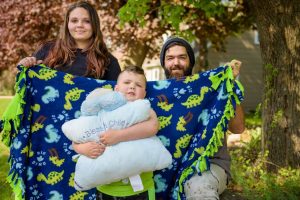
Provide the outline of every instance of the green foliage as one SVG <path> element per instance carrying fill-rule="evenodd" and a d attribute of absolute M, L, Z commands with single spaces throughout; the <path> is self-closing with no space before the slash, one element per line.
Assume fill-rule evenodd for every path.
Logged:
<path fill-rule="evenodd" d="M 215 1 L 209 0 L 200 0 L 202 1 L 194 0 L 188 0 L 186 1 L 194 7 L 203 10 L 205 13 L 206 17 L 213 17 L 217 15 L 219 16 L 220 15 L 224 13 L 225 11 L 224 7 L 228 6 L 227 5 L 222 3 L 222 1 L 220 0 L 213 0 Z"/>
<path fill-rule="evenodd" d="M 222 4 L 220 0 L 210 1 L 212 0 L 203 0 L 199 1 L 195 0 L 179 1 L 160 1 L 159 14 L 158 18 L 162 19 L 162 25 L 170 24 L 178 33 L 180 30 L 180 24 L 185 18 L 189 18 L 191 16 L 185 14 L 191 9 L 198 9 L 202 11 L 205 15 L 208 18 L 212 17 L 219 16 L 225 12 L 224 7 L 228 7 L 224 4 Z M 120 9 L 118 15 L 121 19 L 121 23 L 123 26 L 125 22 L 137 21 L 143 26 L 145 23 L 145 17 L 147 13 L 151 12 L 151 7 L 150 0 L 128 0 L 126 4 Z M 196 18 L 191 17 L 192 21 Z"/>
<path fill-rule="evenodd" d="M 277 126 L 278 126 L 279 121 L 282 119 L 283 115 L 283 110 L 281 109 L 276 112 L 275 113 L 272 118 L 271 127 L 274 128 Z"/>
<path fill-rule="evenodd" d="M 267 75 L 266 76 L 266 80 L 270 85 L 273 81 L 275 77 L 276 78 L 278 76 L 279 72 L 277 68 L 276 68 L 271 64 L 266 64 L 265 66 L 265 70 Z"/>
<path fill-rule="evenodd" d="M 268 173 L 266 170 L 265 164 L 268 162 L 267 159 L 268 152 L 262 153 L 261 148 L 261 133 L 260 129 L 256 129 L 251 131 L 252 138 L 250 142 L 246 144 L 243 148 L 234 150 L 231 151 L 232 163 L 232 173 L 234 184 L 239 185 L 243 190 L 243 195 L 246 199 L 269 200 L 282 200 L 284 199 L 295 200 L 300 198 L 300 169 L 282 168 L 278 168 L 278 174 Z"/>
<path fill-rule="evenodd" d="M 266 64 L 265 67 L 265 75 L 266 73 L 265 82 L 266 87 L 265 85 L 266 90 L 265 97 L 265 105 L 267 105 L 270 100 L 272 93 L 274 89 L 273 85 L 274 80 L 275 80 L 279 73 L 278 69 L 276 68 L 271 64 Z"/>
<path fill-rule="evenodd" d="M 1 185 L 0 189 L 1 199 L 6 200 L 13 200 L 14 198 L 12 190 L 10 186 L 6 180 L 7 175 L 9 170 L 8 157 L 8 148 L 4 146 L 4 144 L 0 142 L 0 164 L 1 168 L 0 173 L 0 185 Z"/>
<path fill-rule="evenodd" d="M 0 99 L 0 120 L 2 116 L 2 115 L 6 108 L 9 104 L 11 100 L 10 98 L 2 98 L 4 99 Z"/>
<path fill-rule="evenodd" d="M 138 22 L 142 25 L 149 22 L 157 21 L 161 29 L 170 31 L 174 34 L 188 38 L 190 40 L 196 38 L 201 41 L 210 40 L 215 48 L 219 49 L 224 48 L 223 42 L 227 36 L 237 33 L 249 28 L 252 24 L 253 18 L 247 7 L 247 1 L 196 0 L 187 0 L 183 1 L 175 0 L 147 1 L 149 0 L 128 0 L 126 4 L 120 9 L 119 14 L 121 24 Z"/>
<path fill-rule="evenodd" d="M 248 129 L 252 129 L 254 128 L 261 127 L 262 123 L 262 117 L 261 108 L 261 104 L 257 104 L 259 105 L 257 106 L 255 112 L 252 112 L 246 113 L 245 118 L 245 124 Z"/>
<path fill-rule="evenodd" d="M 185 14 L 185 9 L 183 6 L 179 5 L 170 4 L 165 2 L 162 2 L 162 4 L 160 8 L 160 16 L 162 19 L 162 25 L 165 26 L 169 24 L 173 27 L 174 27 L 177 33 L 180 31 L 180 24 L 183 20 L 184 12 Z"/>
<path fill-rule="evenodd" d="M 9 169 L 8 158 L 9 154 L 9 150 L 0 140 L 0 185 L 1 185 L 0 189 L 1 199 L 6 200 L 13 200 L 14 198 L 14 196 L 12 190 L 10 186 L 6 180 L 6 178 L 8 174 Z M 5 109 L 9 103 L 11 99 L 0 99 L 0 119 Z"/>
<path fill-rule="evenodd" d="M 128 0 L 126 4 L 120 9 L 118 15 L 124 21 L 120 21 L 123 26 L 125 22 L 128 22 L 136 20 L 143 26 L 145 25 L 145 18 L 144 18 L 147 12 L 148 12 L 149 6 L 148 4 L 152 1 L 150 0 Z"/>
<path fill-rule="evenodd" d="M 284 175 L 280 173 L 278 175 L 272 174 L 267 174 L 263 177 L 262 178 L 262 182 L 264 183 L 263 187 L 259 188 L 257 188 L 257 190 L 260 195 L 258 199 L 280 200 L 284 199 L 293 200 L 298 200 L 300 196 L 300 186 L 299 184 L 300 180 L 299 169 L 297 170 L 288 169 L 282 168 L 284 169 L 280 169 L 280 171 L 285 171 Z"/>

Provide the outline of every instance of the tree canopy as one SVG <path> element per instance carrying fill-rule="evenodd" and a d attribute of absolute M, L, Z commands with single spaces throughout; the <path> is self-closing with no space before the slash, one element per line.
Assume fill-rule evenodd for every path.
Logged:
<path fill-rule="evenodd" d="M 142 0 L 138 1 L 112 0 L 109 1 L 99 0 L 92 1 L 99 12 L 101 20 L 101 27 L 111 50 L 121 47 L 128 58 L 137 54 L 136 59 L 141 57 L 144 59 L 147 54 L 150 58 L 159 53 L 161 43 L 159 43 L 161 37 L 167 30 L 189 38 L 197 38 L 201 40 L 208 39 L 212 42 L 215 48 L 220 49 L 224 49 L 224 39 L 229 35 L 240 32 L 251 25 L 251 19 L 247 5 L 242 0 L 236 1 L 214 1 L 206 0 L 196 1 L 188 0 L 184 1 L 172 0 L 168 1 L 160 0 Z M 0 10 L 3 13 L 0 17 L 0 22 L 1 26 L 0 31 L 1 36 L 0 45 L 0 58 L 2 61 L 0 64 L 0 69 L 5 69 L 15 66 L 20 59 L 31 54 L 36 49 L 38 42 L 57 37 L 59 28 L 63 21 L 63 15 L 67 6 L 76 0 L 55 0 L 51 1 L 43 0 L 29 0 L 25 1 L 17 0 L 13 1 L 7 0 L 0 1 Z M 122 26 L 120 26 L 120 20 L 121 18 Z"/>
<path fill-rule="evenodd" d="M 56 0 L 50 1 L 31 0 L 23 1 L 19 0 L 15 1 L 4 0 L 0 2 L 0 12 L 1 10 L 0 22 L 1 26 L 0 31 L 1 38 L 0 43 L 0 58 L 2 62 L 0 62 L 0 70 L 15 66 L 20 59 L 31 54 L 34 50 L 38 42 L 47 39 L 56 37 L 58 33 L 59 27 L 63 19 L 61 14 L 63 10 L 63 6 L 65 5 L 65 1 Z"/>
<path fill-rule="evenodd" d="M 162 0 L 143 0 L 137 1 L 133 0 L 129 0 L 120 10 L 119 15 L 122 24 L 137 22 L 142 26 L 143 26 L 152 20 L 157 20 L 160 27 L 164 30 L 169 30 L 176 34 L 180 35 L 189 39 L 207 39 L 211 41 L 216 49 L 220 49 L 224 48 L 224 40 L 230 35 L 241 32 L 247 29 L 252 25 L 253 19 L 250 14 L 248 5 L 242 0 L 234 1 L 214 0 L 216 1 L 206 0 L 187 0 L 183 1 L 173 0 L 168 1 Z"/>

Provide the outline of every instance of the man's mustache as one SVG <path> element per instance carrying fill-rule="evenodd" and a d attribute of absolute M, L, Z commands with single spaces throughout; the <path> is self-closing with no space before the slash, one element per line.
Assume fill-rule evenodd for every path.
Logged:
<path fill-rule="evenodd" d="M 182 66 L 177 66 L 179 65 L 175 66 L 174 66 L 169 69 L 171 70 L 184 70 L 184 67 Z"/>

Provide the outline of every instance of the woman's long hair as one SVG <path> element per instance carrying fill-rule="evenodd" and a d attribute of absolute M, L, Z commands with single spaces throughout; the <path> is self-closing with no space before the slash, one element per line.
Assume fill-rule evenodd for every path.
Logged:
<path fill-rule="evenodd" d="M 50 50 L 47 56 L 44 61 L 46 65 L 52 68 L 56 68 L 72 64 L 75 58 L 76 46 L 75 40 L 70 34 L 68 27 L 69 18 L 70 14 L 74 9 L 79 7 L 87 10 L 89 14 L 93 32 L 89 45 L 86 49 L 82 50 L 87 53 L 87 70 L 85 76 L 89 75 L 98 78 L 102 78 L 109 63 L 109 53 L 105 43 L 104 42 L 102 33 L 100 29 L 100 21 L 97 12 L 93 6 L 87 2 L 81 1 L 71 5 L 67 11 L 66 15 L 65 15 L 63 27 L 61 29 L 59 38 L 54 42 L 54 46 L 50 48 Z"/>

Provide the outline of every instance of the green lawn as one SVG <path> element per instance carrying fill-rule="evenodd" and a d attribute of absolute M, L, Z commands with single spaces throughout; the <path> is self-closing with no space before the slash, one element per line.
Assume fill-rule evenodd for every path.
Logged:
<path fill-rule="evenodd" d="M 13 200 L 14 198 L 11 187 L 9 185 L 6 180 L 7 175 L 9 170 L 9 166 L 7 161 L 8 159 L 9 154 L 9 150 L 4 144 L 0 142 L 0 192 L 1 200 Z M 4 111 L 9 103 L 11 99 L 1 99 L 0 97 L 0 114 L 1 118 Z"/>
<path fill-rule="evenodd" d="M 0 119 L 2 115 L 9 103 L 11 99 L 9 98 L 0 98 Z"/>

